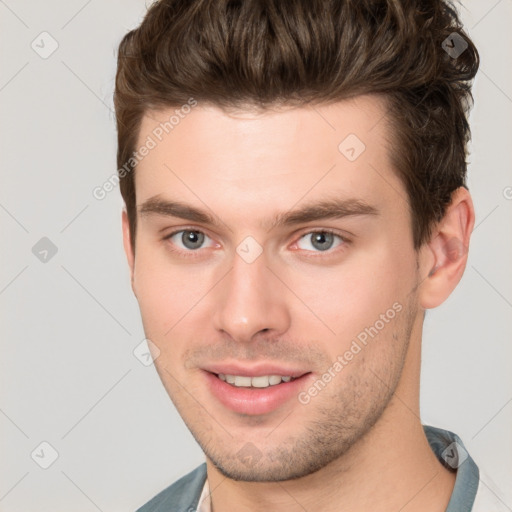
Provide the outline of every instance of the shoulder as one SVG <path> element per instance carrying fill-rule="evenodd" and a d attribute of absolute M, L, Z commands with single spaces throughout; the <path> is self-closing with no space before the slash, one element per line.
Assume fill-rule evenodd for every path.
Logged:
<path fill-rule="evenodd" d="M 191 472 L 184 476 L 152 498 L 150 501 L 137 510 L 137 512 L 194 512 L 206 479 L 206 463 L 204 463 Z"/>

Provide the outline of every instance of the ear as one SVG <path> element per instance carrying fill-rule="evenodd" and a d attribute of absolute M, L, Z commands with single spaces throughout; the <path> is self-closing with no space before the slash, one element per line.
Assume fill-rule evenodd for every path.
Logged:
<path fill-rule="evenodd" d="M 128 216 L 126 210 L 127 209 L 123 209 L 122 216 L 122 221 L 123 243 L 124 249 L 127 259 L 130 271 L 130 276 L 132 289 L 136 295 L 134 287 L 134 263 L 135 257 L 134 253 L 132 249 L 131 238 Z"/>
<path fill-rule="evenodd" d="M 474 226 L 475 216 L 474 209 L 471 197 L 466 187 L 460 187 L 452 193 L 452 198 L 444 216 L 434 229 L 430 240 L 421 250 L 421 275 L 424 276 L 419 288 L 419 298 L 421 306 L 425 309 L 437 307 L 445 301 L 459 283 L 466 267 L 470 238 Z"/>

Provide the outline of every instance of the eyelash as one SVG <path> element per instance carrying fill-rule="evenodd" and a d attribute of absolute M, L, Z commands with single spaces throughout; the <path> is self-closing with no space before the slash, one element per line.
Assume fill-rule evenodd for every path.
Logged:
<path fill-rule="evenodd" d="M 337 252 L 336 249 L 341 250 L 347 245 L 351 243 L 349 239 L 335 230 L 327 228 L 320 229 L 316 229 L 304 232 L 297 238 L 297 242 L 307 235 L 310 235 L 316 233 L 325 233 L 333 235 L 339 238 L 343 243 L 332 250 L 330 249 L 324 252 L 328 256 L 322 256 L 322 251 L 315 252 L 315 255 L 310 254 L 306 254 L 305 257 L 310 258 L 318 258 L 327 257 Z M 201 249 L 191 250 L 184 251 L 171 246 L 171 251 L 189 258 L 197 258 L 202 256 Z M 174 231 L 164 237 L 163 236 L 163 241 L 167 241 L 177 234 L 186 231 L 190 231 L 200 233 L 210 238 L 207 233 L 198 229 L 190 227 L 186 227 Z M 305 251 L 309 253 L 313 251 Z"/>

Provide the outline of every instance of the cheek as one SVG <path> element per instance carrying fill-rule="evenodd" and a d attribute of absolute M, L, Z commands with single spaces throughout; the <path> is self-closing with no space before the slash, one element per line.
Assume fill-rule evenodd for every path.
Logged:
<path fill-rule="evenodd" d="M 297 293 L 308 306 L 322 321 L 329 331 L 338 348 L 342 348 L 361 332 L 378 322 L 381 315 L 394 318 L 395 309 L 401 309 L 409 299 L 409 295 L 415 283 L 415 261 L 411 254 L 399 258 L 394 249 L 383 243 L 384 249 L 358 253 L 341 265 L 329 269 L 324 268 L 308 274 L 297 272 L 294 279 L 297 284 Z M 318 322 L 311 323 L 305 318 L 305 323 L 301 329 L 310 330 L 314 326 L 317 333 Z M 395 322 L 386 322 L 386 331 L 388 325 Z M 380 321 L 378 327 L 382 326 Z"/>
<path fill-rule="evenodd" d="M 204 294 L 205 284 L 200 270 L 191 266 L 173 266 L 164 255 L 160 254 L 156 251 L 140 250 L 135 260 L 134 286 L 146 334 L 148 337 L 152 336 L 157 340 L 162 340 L 166 336 L 170 337 L 172 333 L 179 330 L 180 320 L 191 311 Z"/>

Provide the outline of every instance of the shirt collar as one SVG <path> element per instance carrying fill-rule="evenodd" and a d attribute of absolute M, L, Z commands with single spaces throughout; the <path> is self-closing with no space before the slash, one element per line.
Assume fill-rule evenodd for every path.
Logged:
<path fill-rule="evenodd" d="M 457 512 L 465 510 L 470 511 L 473 506 L 479 483 L 479 469 L 471 457 L 466 450 L 462 441 L 457 435 L 452 432 L 431 426 L 424 425 L 424 430 L 430 445 L 440 462 L 446 467 L 456 471 L 456 479 L 453 491 L 446 512 Z"/>

